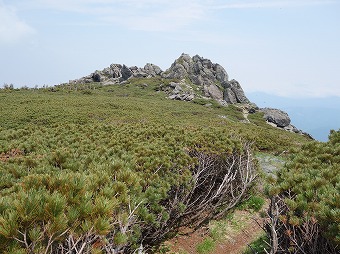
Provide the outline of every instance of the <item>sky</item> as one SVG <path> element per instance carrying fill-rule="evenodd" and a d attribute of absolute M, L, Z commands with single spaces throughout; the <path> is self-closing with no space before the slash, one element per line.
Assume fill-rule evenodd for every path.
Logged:
<path fill-rule="evenodd" d="M 184 52 L 192 56 L 197 54 L 223 66 L 231 78 L 238 80 L 246 93 L 259 92 L 292 98 L 326 98 L 330 96 L 340 96 L 340 0 L 184 0 L 0 0 L 0 85 L 13 83 L 15 87 L 54 85 L 84 76 L 115 63 L 142 67 L 147 63 L 153 63 L 165 70 Z"/>

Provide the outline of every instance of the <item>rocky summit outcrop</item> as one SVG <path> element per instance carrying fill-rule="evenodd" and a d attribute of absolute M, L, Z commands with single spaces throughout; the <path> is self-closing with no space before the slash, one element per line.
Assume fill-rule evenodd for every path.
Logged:
<path fill-rule="evenodd" d="M 237 103 L 248 103 L 250 102 L 246 97 L 239 83 L 235 80 L 228 81 L 228 74 L 222 66 L 216 63 L 212 63 L 211 60 L 195 55 L 193 58 L 186 54 L 182 54 L 171 66 L 171 67 L 163 73 L 161 77 L 175 79 L 186 79 L 195 85 L 200 86 L 205 96 L 210 97 L 219 101 L 223 100 L 228 103 L 232 104 Z"/>
<path fill-rule="evenodd" d="M 159 77 L 165 79 L 179 80 L 179 83 L 173 82 L 164 90 L 170 99 L 191 101 L 195 98 L 210 98 L 219 101 L 221 105 L 240 103 L 251 103 L 245 95 L 241 86 L 237 81 L 233 79 L 229 81 L 228 75 L 225 69 L 220 65 L 197 55 L 191 57 L 187 54 L 182 54 L 179 58 L 174 61 L 170 68 L 164 71 L 156 65 L 149 63 L 142 68 L 135 66 L 129 67 L 119 64 L 112 64 L 101 71 L 98 70 L 91 74 L 82 78 L 69 81 L 69 84 L 78 84 L 99 82 L 105 85 L 112 84 L 118 84 L 126 81 L 131 78 L 144 78 Z"/>
<path fill-rule="evenodd" d="M 174 61 L 170 67 L 165 71 L 156 65 L 148 63 L 142 68 L 136 66 L 128 67 L 123 64 L 112 64 L 108 67 L 98 72 L 98 70 L 91 74 L 82 78 L 68 81 L 70 85 L 98 82 L 104 85 L 119 84 L 123 84 L 132 78 L 149 78 L 158 77 L 160 81 L 159 89 L 166 93 L 168 98 L 173 100 L 190 101 L 197 99 L 207 100 L 207 105 L 209 105 L 209 99 L 214 99 L 225 107 L 229 104 L 240 104 L 239 106 L 245 114 L 252 113 L 259 111 L 263 112 L 267 123 L 273 126 L 293 132 L 308 135 L 299 130 L 289 122 L 291 121 L 287 113 L 277 109 L 267 108 L 259 109 L 255 104 L 250 102 L 246 96 L 239 82 L 234 79 L 229 80 L 228 74 L 222 66 L 198 55 L 192 57 L 183 53 L 179 58 Z M 148 87 L 147 80 L 143 80 L 143 87 Z"/>
<path fill-rule="evenodd" d="M 115 84 L 123 82 L 127 80 L 132 77 L 141 78 L 148 78 L 158 76 L 163 72 L 160 67 L 153 64 L 147 63 L 142 69 L 136 66 L 128 67 L 126 65 L 116 64 L 112 64 L 108 67 L 103 69 L 102 71 L 98 71 L 98 70 L 91 74 L 82 78 L 69 81 L 69 84 L 80 84 L 87 83 L 100 82 L 104 84 Z"/>

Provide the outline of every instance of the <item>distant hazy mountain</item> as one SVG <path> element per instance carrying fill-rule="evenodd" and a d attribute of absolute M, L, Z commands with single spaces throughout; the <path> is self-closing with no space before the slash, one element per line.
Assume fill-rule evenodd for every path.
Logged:
<path fill-rule="evenodd" d="M 332 129 L 336 130 L 340 129 L 340 97 L 314 98 L 303 99 L 279 97 L 259 92 L 252 93 L 247 93 L 247 97 L 253 102 L 257 104 L 260 107 L 270 107 L 282 109 L 288 113 L 294 126 L 312 135 L 316 139 L 320 141 L 327 141 L 328 139 L 329 131 Z"/>

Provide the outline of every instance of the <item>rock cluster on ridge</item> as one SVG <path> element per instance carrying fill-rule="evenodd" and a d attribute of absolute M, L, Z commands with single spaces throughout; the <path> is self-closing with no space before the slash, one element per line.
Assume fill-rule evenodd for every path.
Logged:
<path fill-rule="evenodd" d="M 216 63 L 212 63 L 211 60 L 203 58 L 197 55 L 191 58 L 188 54 L 182 54 L 171 66 L 168 70 L 162 73 L 162 77 L 174 79 L 187 79 L 194 84 L 203 88 L 204 94 L 208 97 L 218 100 L 223 100 L 228 103 L 232 104 L 239 103 L 251 103 L 246 97 L 239 83 L 235 80 L 228 81 L 228 74 L 222 66 Z"/>
<path fill-rule="evenodd" d="M 158 77 L 160 80 L 169 79 L 173 80 L 167 85 L 161 83 L 159 88 L 166 93 L 168 98 L 174 100 L 190 101 L 196 99 L 207 99 L 207 105 L 209 104 L 208 99 L 213 99 L 225 106 L 229 104 L 241 104 L 249 106 L 242 108 L 249 113 L 254 113 L 260 109 L 247 98 L 239 82 L 234 79 L 229 80 L 228 74 L 222 66 L 198 55 L 191 57 L 187 54 L 183 53 L 179 58 L 175 60 L 171 66 L 165 71 L 156 65 L 149 63 L 141 68 L 136 66 L 128 67 L 123 64 L 112 64 L 108 67 L 100 71 L 98 70 L 91 74 L 82 78 L 68 81 L 70 85 L 98 82 L 104 85 L 123 84 L 131 78 L 147 78 Z M 264 113 L 264 117 L 268 123 L 274 126 L 285 130 L 302 134 L 306 134 L 299 130 L 294 126 L 290 124 L 290 120 L 288 114 L 280 110 L 267 108 L 259 110 Z M 147 84 L 142 85 L 147 87 Z"/>
<path fill-rule="evenodd" d="M 161 75 L 163 71 L 158 66 L 149 63 L 144 66 L 144 68 L 140 68 L 136 66 L 128 67 L 126 65 L 116 64 L 112 64 L 108 67 L 103 69 L 102 71 L 98 71 L 98 70 L 91 74 L 82 78 L 69 81 L 69 84 L 82 84 L 87 83 L 100 82 L 104 84 L 117 84 L 127 80 L 132 77 L 148 78 L 157 76 Z"/>
<path fill-rule="evenodd" d="M 228 81 L 228 74 L 222 66 L 216 63 L 212 63 L 211 60 L 195 55 L 193 58 L 186 54 L 182 54 L 171 66 L 168 70 L 162 72 L 161 68 L 156 65 L 148 63 L 142 68 L 134 66 L 132 67 L 127 67 L 126 65 L 116 64 L 112 64 L 101 71 L 97 71 L 87 76 L 74 80 L 69 81 L 70 84 L 74 84 L 98 82 L 105 84 L 116 84 L 121 83 L 133 77 L 142 78 L 159 77 L 167 79 L 175 79 L 180 80 L 177 86 L 172 84 L 173 90 L 169 91 L 169 98 L 181 100 L 191 100 L 197 97 L 199 93 L 192 88 L 191 84 L 195 85 L 198 90 L 206 97 L 214 99 L 219 101 L 223 104 L 250 103 L 250 102 L 245 95 L 241 85 L 234 79 Z M 183 87 L 186 87 L 185 93 L 183 93 Z"/>
<path fill-rule="evenodd" d="M 268 108 L 264 108 L 260 110 L 260 111 L 264 113 L 264 117 L 266 120 L 267 121 L 277 125 L 277 127 L 279 127 L 283 128 L 289 126 L 291 121 L 287 113 L 283 111 L 278 109 Z"/>
<path fill-rule="evenodd" d="M 263 108 L 259 109 L 259 111 L 264 113 L 264 116 L 263 116 L 267 123 L 275 127 L 281 128 L 287 131 L 293 132 L 295 133 L 302 134 L 309 137 L 309 138 L 313 139 L 311 135 L 302 131 L 298 129 L 293 125 L 291 124 L 291 120 L 288 114 L 285 112 L 281 110 L 272 108 Z"/>

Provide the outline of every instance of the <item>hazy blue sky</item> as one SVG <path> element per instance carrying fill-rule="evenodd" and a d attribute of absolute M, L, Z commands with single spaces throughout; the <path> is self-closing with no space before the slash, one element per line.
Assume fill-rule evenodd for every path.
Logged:
<path fill-rule="evenodd" d="M 102 69 L 113 63 L 123 63 L 129 66 L 135 65 L 143 67 L 145 63 L 150 62 L 159 65 L 164 71 L 183 52 L 193 55 L 198 54 L 222 65 L 227 71 L 230 77 L 238 80 L 246 92 L 264 91 L 276 95 L 294 97 L 317 97 L 340 96 L 340 0 L 246 0 L 242 1 L 232 0 L 53 0 L 0 0 L 0 86 L 4 83 L 13 83 L 17 86 L 54 85 L 89 74 L 97 69 Z"/>

